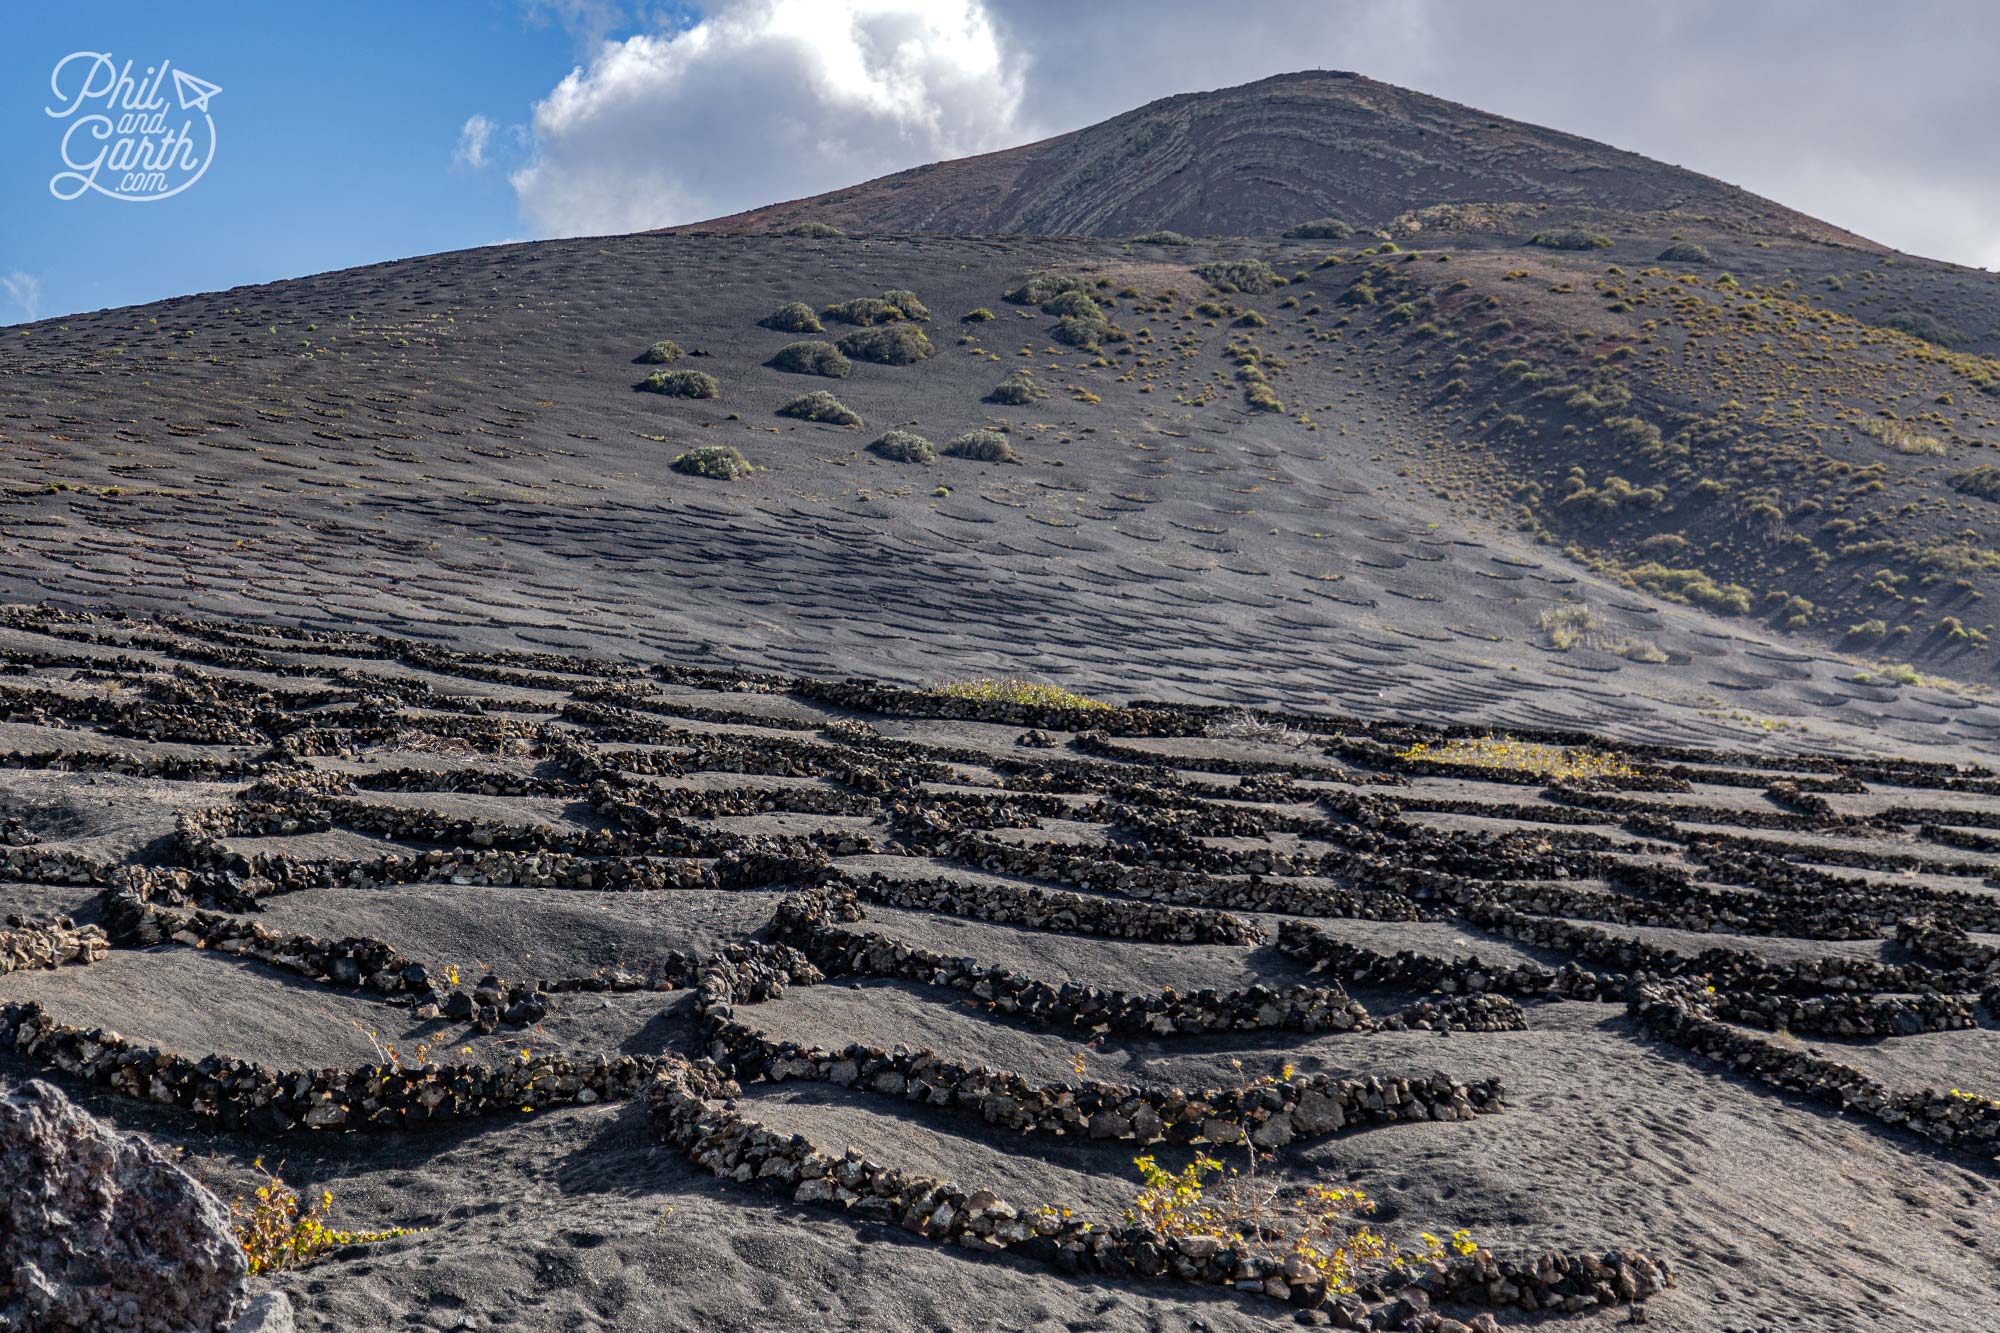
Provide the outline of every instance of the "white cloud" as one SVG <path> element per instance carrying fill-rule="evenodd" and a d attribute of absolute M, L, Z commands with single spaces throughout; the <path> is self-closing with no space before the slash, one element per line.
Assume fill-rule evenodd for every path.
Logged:
<path fill-rule="evenodd" d="M 932 160 L 981 152 L 1018 142 L 1025 61 L 1003 47 L 982 0 L 734 0 L 686 30 L 605 43 L 534 108 L 532 160 L 511 175 L 523 214 L 540 235 L 569 235 L 638 230 L 696 220 L 818 192 Z"/>
<path fill-rule="evenodd" d="M 525 165 L 512 175 L 525 225 L 541 235 L 633 230 L 706 218 L 826 191 L 929 161 L 1020 144 L 1087 125 L 1174 93 L 1220 88 L 1300 69 L 1345 69 L 1688 166 L 1903 249 L 1971 263 L 2000 264 L 2000 137 L 1967 129 L 2000 120 L 2000 85 L 1987 68 L 2000 37 L 2000 7 L 1957 0 L 1905 0 L 1894 25 L 1865 0 L 1795 0 L 1755 7 L 1732 0 L 1680 0 L 1676 5 L 1604 5 L 1601 0 L 1260 0 L 1218 13 L 1210 0 L 718 0 L 705 20 L 687 28 L 684 6 L 601 0 L 523 0 L 532 21 L 564 24 L 584 62 L 536 106 Z"/>
<path fill-rule="evenodd" d="M 22 312 L 24 322 L 33 322 L 38 318 L 41 300 L 41 284 L 37 276 L 17 270 L 0 277 L 0 290 L 4 290 L 8 300 Z"/>
<path fill-rule="evenodd" d="M 487 149 L 493 133 L 497 127 L 495 122 L 483 114 L 474 114 L 464 123 L 453 157 L 453 165 L 479 169 L 488 163 Z"/>

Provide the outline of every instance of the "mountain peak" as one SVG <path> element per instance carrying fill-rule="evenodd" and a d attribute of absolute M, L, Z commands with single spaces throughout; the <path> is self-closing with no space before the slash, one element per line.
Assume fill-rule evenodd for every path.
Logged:
<path fill-rule="evenodd" d="M 1872 242 L 1713 178 L 1571 134 L 1511 119 L 1345 71 L 1305 70 L 1222 90 L 1174 94 L 1086 128 L 1011 149 L 919 167 L 846 188 L 670 230 L 766 232 L 812 221 L 872 233 L 1134 235 L 1165 229 L 1196 235 L 1267 235 L 1329 215 L 1366 230 L 1479 230 L 1542 214 L 1567 220 L 1640 215 L 1659 223 L 1683 220 L 1733 232 L 1790 237 L 1878 249 Z"/>

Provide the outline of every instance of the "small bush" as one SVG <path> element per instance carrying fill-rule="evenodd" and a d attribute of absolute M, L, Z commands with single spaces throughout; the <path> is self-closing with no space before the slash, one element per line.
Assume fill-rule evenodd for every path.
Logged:
<path fill-rule="evenodd" d="M 1952 475 L 1950 485 L 1957 491 L 1985 500 L 2000 501 L 2000 468 L 1992 465 L 1981 465 Z"/>
<path fill-rule="evenodd" d="M 1879 322 L 1884 326 L 1939 346 L 1954 347 L 1968 341 L 1967 335 L 1926 312 L 1916 311 L 1897 311 L 1882 317 Z"/>
<path fill-rule="evenodd" d="M 1083 279 L 1072 275 L 1044 274 L 1029 279 L 1020 287 L 1006 293 L 1004 299 L 1012 303 L 1041 306 L 1067 291 L 1088 291 L 1090 285 Z"/>
<path fill-rule="evenodd" d="M 1688 603 L 1721 615 L 1745 615 L 1752 609 L 1749 590 L 1736 584 L 1718 584 L 1702 571 L 1686 568 L 1670 568 L 1655 562 L 1646 562 L 1624 571 L 1635 585 L 1668 600 Z"/>
<path fill-rule="evenodd" d="M 1067 316 L 1059 320 L 1050 335 L 1055 341 L 1084 350 L 1097 350 L 1103 342 L 1122 342 L 1128 336 L 1124 330 L 1102 318 L 1074 317 Z"/>
<path fill-rule="evenodd" d="M 1019 463 L 1021 459 L 1009 440 L 1000 432 L 988 429 L 973 429 L 953 438 L 946 446 L 944 452 L 950 456 L 984 462 L 1001 463 Z"/>
<path fill-rule="evenodd" d="M 861 417 L 843 404 L 830 392 L 821 390 L 809 393 L 793 400 L 778 409 L 778 415 L 807 421 L 849 426 L 863 425 Z"/>
<path fill-rule="evenodd" d="M 1345 240 L 1354 234 L 1354 228 L 1343 220 L 1331 217 L 1326 217 L 1298 224 L 1283 231 L 1282 236 L 1289 239 L 1312 239 Z"/>
<path fill-rule="evenodd" d="M 799 333 L 819 333 L 824 331 L 823 325 L 811 307 L 802 302 L 791 302 L 783 305 L 760 322 L 763 326 L 774 330 Z"/>
<path fill-rule="evenodd" d="M 1709 251 L 1700 244 L 1682 241 L 1672 244 L 1658 256 L 1659 261 L 1686 264 L 1706 264 L 1712 262 L 1712 257 Z"/>
<path fill-rule="evenodd" d="M 822 238 L 844 238 L 848 234 L 839 227 L 819 221 L 807 221 L 794 224 L 785 228 L 780 234 L 791 237 Z"/>
<path fill-rule="evenodd" d="M 1180 247 L 1190 246 L 1194 243 L 1190 237 L 1175 231 L 1162 229 L 1131 238 L 1134 243 Z"/>
<path fill-rule="evenodd" d="M 1043 396 L 1037 384 L 1025 371 L 1017 371 L 1001 382 L 988 396 L 988 401 L 1003 405 L 1022 406 L 1035 402 Z"/>
<path fill-rule="evenodd" d="M 1195 273 L 1216 288 L 1254 293 L 1266 292 L 1285 284 L 1285 280 L 1262 261 L 1249 260 L 1217 261 L 1197 267 Z"/>
<path fill-rule="evenodd" d="M 661 364 L 668 363 L 681 359 L 685 354 L 683 349 L 676 343 L 670 340 L 662 339 L 652 344 L 638 359 L 641 363 L 652 364 Z"/>
<path fill-rule="evenodd" d="M 1856 423 L 1856 429 L 1905 455 L 1943 456 L 1948 452 L 1945 444 L 1934 436 L 1925 434 L 1903 422 L 1879 417 L 1864 418 Z"/>
<path fill-rule="evenodd" d="M 984 306 L 969 311 L 961 317 L 961 322 L 968 323 L 977 323 L 990 322 L 996 318 L 994 312 Z"/>
<path fill-rule="evenodd" d="M 1103 310 L 1089 293 L 1078 290 L 1071 290 L 1060 294 L 1042 305 L 1041 310 L 1046 314 L 1061 317 L 1065 316 L 1101 320 L 1105 319 Z"/>
<path fill-rule="evenodd" d="M 839 350 L 852 358 L 887 365 L 910 365 L 929 357 L 935 352 L 931 342 L 921 329 L 905 323 L 859 330 L 840 339 Z"/>
<path fill-rule="evenodd" d="M 774 355 L 768 364 L 777 369 L 791 373 L 809 374 L 835 378 L 844 378 L 851 372 L 851 361 L 829 342 L 808 340 L 791 343 Z"/>
<path fill-rule="evenodd" d="M 670 465 L 676 472 L 715 480 L 730 481 L 750 474 L 756 470 L 735 447 L 723 445 L 709 445 L 698 447 L 678 455 Z"/>
<path fill-rule="evenodd" d="M 899 310 L 903 318 L 917 322 L 929 322 L 932 314 L 913 292 L 902 289 L 893 289 L 883 293 L 882 299 Z"/>
<path fill-rule="evenodd" d="M 904 318 L 900 307 L 887 300 L 871 297 L 862 297 L 830 305 L 822 312 L 828 317 L 844 323 L 867 326 L 889 323 Z"/>
<path fill-rule="evenodd" d="M 1918 555 L 1918 564 L 1928 570 L 1937 570 L 1959 574 L 2000 571 L 2000 552 L 1960 541 L 1935 543 L 1923 549 Z"/>
<path fill-rule="evenodd" d="M 719 385 L 714 377 L 704 372 L 689 370 L 655 371 L 639 386 L 642 390 L 668 396 L 695 399 L 714 399 L 719 397 Z"/>
<path fill-rule="evenodd" d="M 1251 382 L 1245 386 L 1244 400 L 1247 406 L 1256 411 L 1280 413 L 1285 412 L 1285 406 L 1267 382 Z"/>
<path fill-rule="evenodd" d="M 928 439 L 909 431 L 898 429 L 888 431 L 869 446 L 870 451 L 893 461 L 923 464 L 933 464 L 936 460 L 935 448 Z"/>
<path fill-rule="evenodd" d="M 1608 236 L 1579 228 L 1561 228 L 1538 232 L 1530 237 L 1527 244 L 1552 250 L 1581 251 L 1608 248 L 1614 243 Z"/>
<path fill-rule="evenodd" d="M 1597 628 L 1598 623 L 1593 611 L 1588 606 L 1569 604 L 1544 610 L 1540 615 L 1538 623 L 1550 646 L 1560 651 L 1566 651 L 1586 641 L 1586 636 Z"/>

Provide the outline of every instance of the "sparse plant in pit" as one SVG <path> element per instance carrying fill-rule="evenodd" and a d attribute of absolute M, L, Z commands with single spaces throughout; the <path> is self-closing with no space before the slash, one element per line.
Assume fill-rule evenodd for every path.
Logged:
<path fill-rule="evenodd" d="M 828 391 L 818 390 L 795 398 L 778 409 L 778 415 L 811 422 L 850 426 L 863 425 L 862 418 Z"/>
<path fill-rule="evenodd" d="M 714 399 L 719 397 L 719 385 L 714 377 L 704 372 L 690 370 L 654 371 L 639 386 L 642 390 L 667 396 L 694 399 Z"/>
<path fill-rule="evenodd" d="M 735 447 L 724 445 L 706 445 L 684 452 L 673 460 L 672 466 L 675 471 L 685 474 L 715 480 L 731 481 L 749 475 L 756 470 Z"/>
<path fill-rule="evenodd" d="M 910 365 L 934 355 L 935 349 L 923 331 L 908 323 L 897 323 L 882 327 L 860 329 L 842 338 L 837 346 L 841 352 L 854 359 L 895 366 Z"/>
<path fill-rule="evenodd" d="M 299 1195 L 276 1173 L 265 1168 L 261 1157 L 253 1165 L 266 1179 L 249 1198 L 231 1204 L 232 1227 L 244 1251 L 250 1274 L 257 1275 L 302 1266 L 335 1249 L 378 1243 L 414 1234 L 414 1229 L 397 1227 L 373 1231 L 348 1231 L 328 1225 L 333 1199 L 331 1192 L 322 1190 L 315 1201 L 302 1207 Z"/>
<path fill-rule="evenodd" d="M 851 360 L 830 342 L 807 340 L 788 344 L 772 357 L 769 364 L 774 368 L 790 373 L 815 375 L 834 378 L 846 378 L 852 369 Z"/>
<path fill-rule="evenodd" d="M 929 440 L 913 432 L 891 428 L 869 446 L 870 451 L 892 461 L 932 465 L 936 460 L 936 451 Z"/>
<path fill-rule="evenodd" d="M 1019 463 L 1020 456 L 1006 436 L 997 430 L 975 429 L 960 434 L 948 442 L 943 451 L 949 456 L 993 463 Z"/>

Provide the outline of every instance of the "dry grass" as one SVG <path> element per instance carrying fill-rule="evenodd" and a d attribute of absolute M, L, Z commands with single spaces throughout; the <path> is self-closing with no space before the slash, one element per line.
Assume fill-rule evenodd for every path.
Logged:
<path fill-rule="evenodd" d="M 1542 611 L 1538 623 L 1550 647 L 1565 652 L 1579 646 L 1610 652 L 1636 662 L 1659 664 L 1670 660 L 1668 654 L 1650 641 L 1623 638 L 1603 631 L 1593 611 L 1582 604 L 1566 604 Z"/>
<path fill-rule="evenodd" d="M 1905 455 L 1944 456 L 1947 452 L 1945 444 L 1937 438 L 1923 433 L 1903 422 L 1877 417 L 1868 417 L 1856 422 L 1857 430 Z"/>
<path fill-rule="evenodd" d="M 1479 738 L 1459 738 L 1436 744 L 1419 742 L 1400 752 L 1397 757 L 1405 762 L 1431 762 L 1538 775 L 1550 779 L 1580 779 L 1631 776 L 1636 770 L 1614 753 L 1585 748 L 1573 748 L 1519 741 L 1507 736 L 1490 736 Z"/>
<path fill-rule="evenodd" d="M 1209 723 L 1205 730 L 1207 735 L 1212 738 L 1252 742 L 1292 748 L 1300 748 L 1310 744 L 1313 738 L 1307 733 L 1294 728 L 1266 721 L 1247 711 L 1237 711 Z"/>

